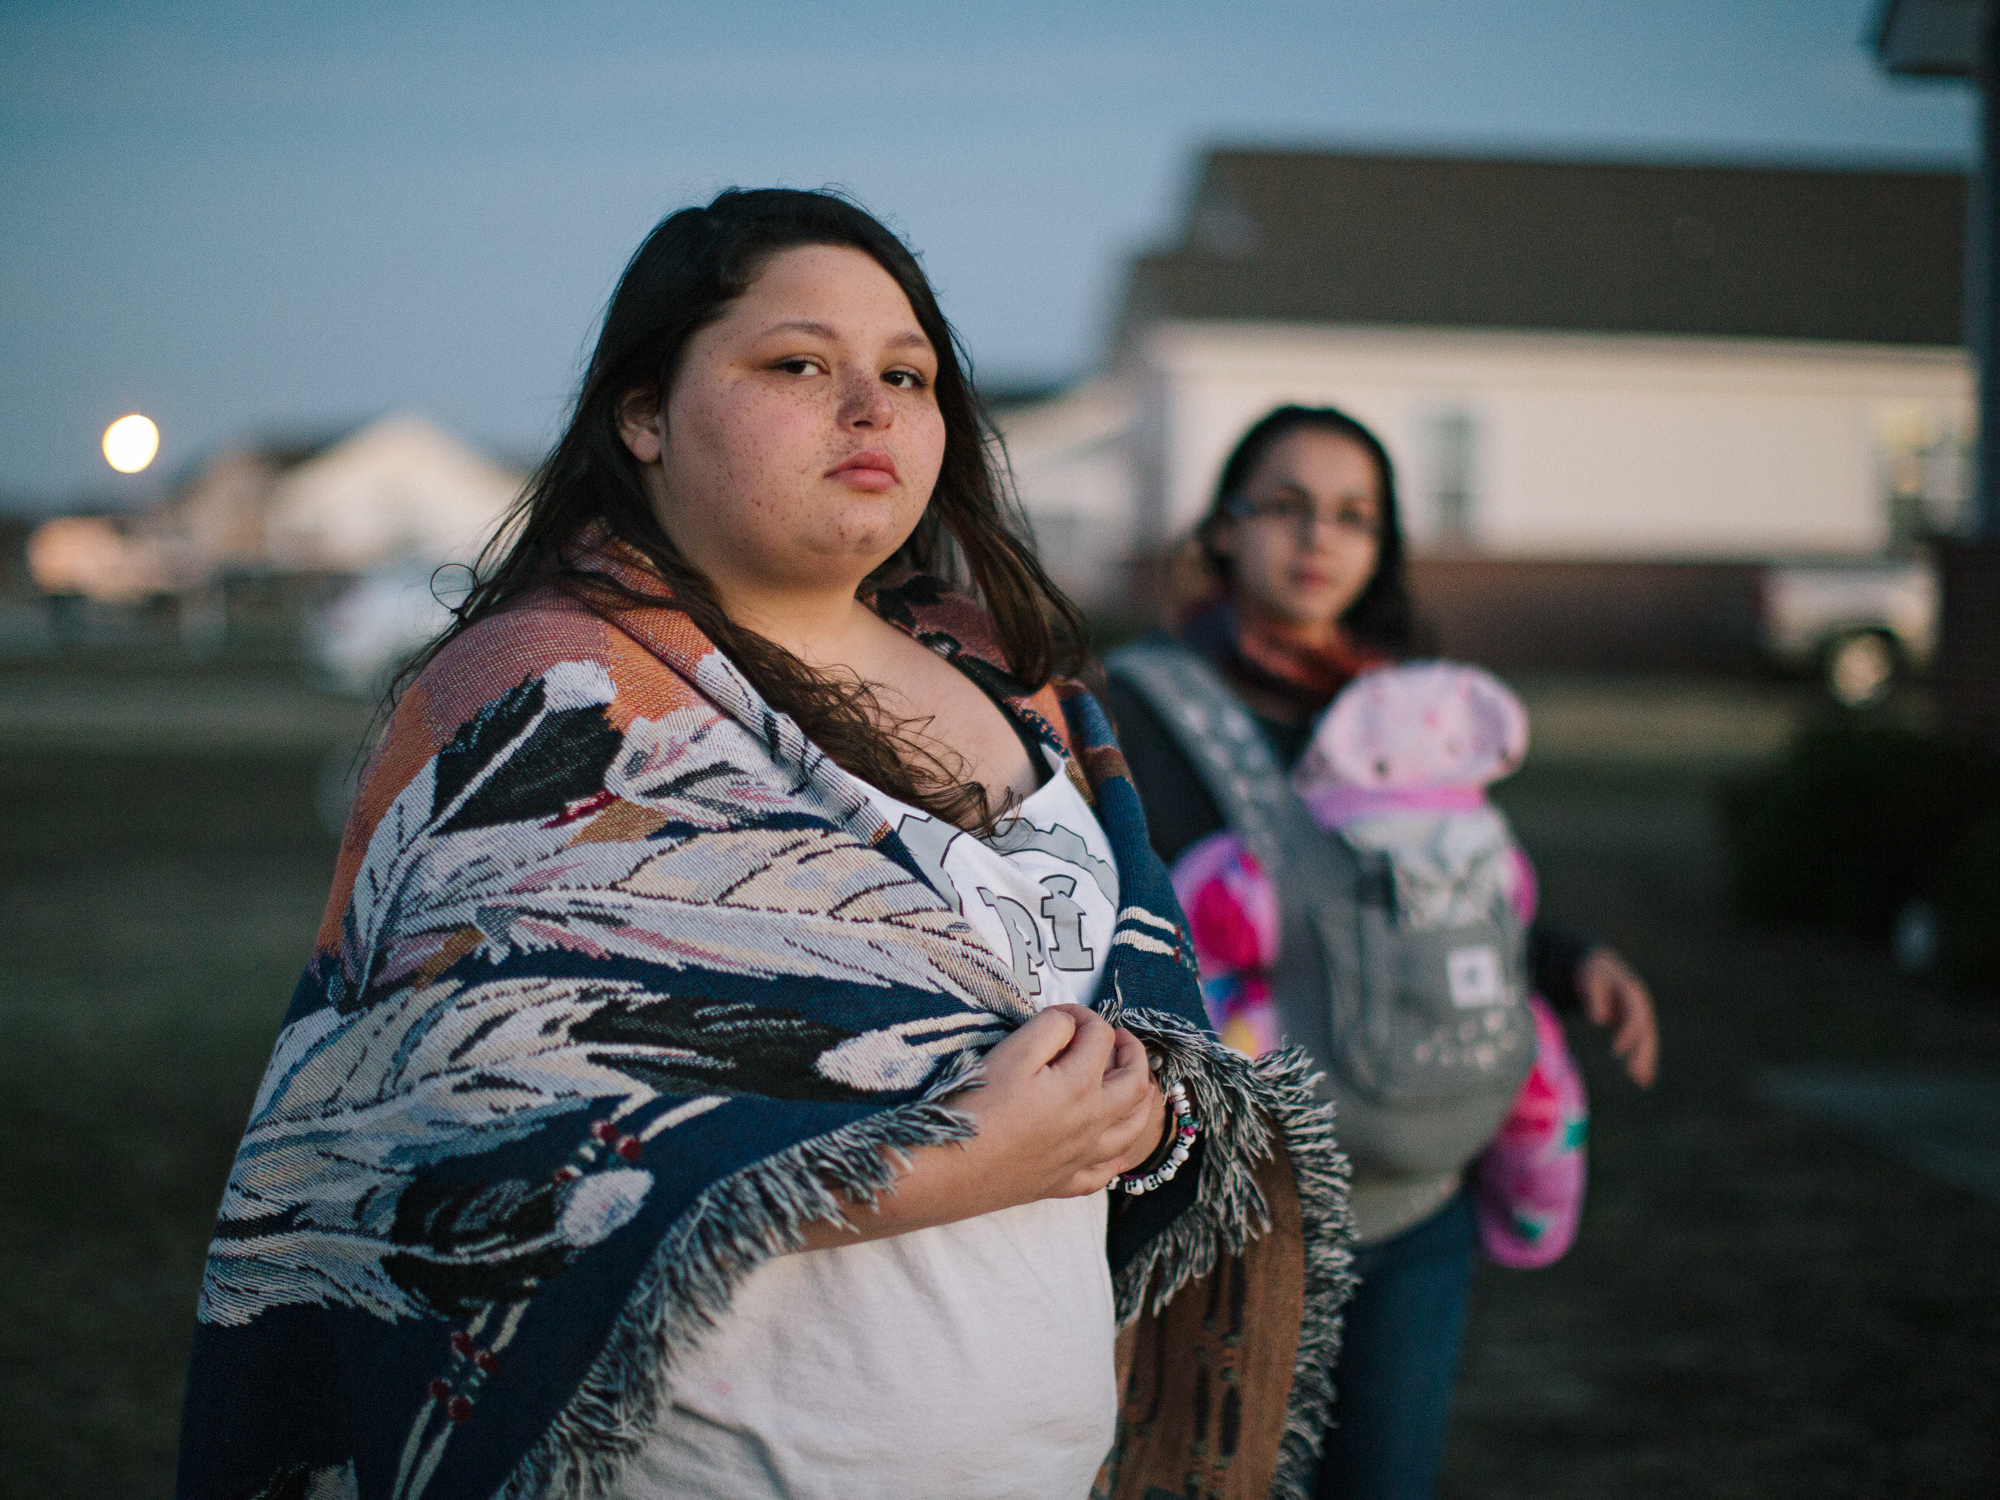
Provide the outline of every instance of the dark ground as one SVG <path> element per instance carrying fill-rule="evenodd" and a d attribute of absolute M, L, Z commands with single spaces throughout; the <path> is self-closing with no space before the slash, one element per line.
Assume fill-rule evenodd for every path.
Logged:
<path fill-rule="evenodd" d="M 1663 1081 L 1651 1096 L 1623 1084 L 1591 1041 L 1581 1045 L 1595 1110 L 1592 1193 L 1578 1250 L 1549 1271 L 1481 1271 L 1444 1491 L 1447 1497 L 1981 1496 L 2000 1491 L 2000 1208 L 1917 1177 L 1821 1126 L 1752 1104 L 1745 1086 L 1760 1067 L 1806 1061 L 2000 1063 L 2000 1010 L 1954 1002 L 1897 979 L 1879 954 L 1822 937 L 1739 932 L 1720 915 L 1708 783 L 1700 773 L 1568 769 L 1527 772 L 1504 797 L 1540 862 L 1547 908 L 1613 937 L 1657 987 L 1667 1038 Z M 317 751 L 89 753 L 18 737 L 0 747 L 0 1294 L 0 1496 L 167 1496 L 183 1364 L 208 1226 L 257 1076 L 318 918 L 334 851 L 313 813 Z"/>
<path fill-rule="evenodd" d="M 1747 1088 L 1760 1068 L 1809 1062 L 2000 1066 L 2000 1008 L 1957 1002 L 1897 977 L 1882 954 L 1820 934 L 1744 932 L 1722 914 L 1709 788 L 1699 776 L 1525 773 L 1503 796 L 1545 879 L 1544 909 L 1587 924 L 1627 952 L 1658 993 L 1665 1043 L 1661 1082 L 1649 1096 L 1628 1085 L 1593 1040 L 1579 1042 L 1593 1104 L 1592 1188 L 1576 1250 L 1554 1268 L 1526 1273 L 1481 1267 L 1442 1493 L 1453 1500 L 1481 1497 L 1995 1497 L 2000 1481 L 2000 1208 L 1913 1174 L 1827 1128 L 1753 1104 Z"/>

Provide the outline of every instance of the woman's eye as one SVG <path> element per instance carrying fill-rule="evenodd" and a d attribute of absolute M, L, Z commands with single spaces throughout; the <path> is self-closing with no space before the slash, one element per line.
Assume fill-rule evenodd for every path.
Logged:
<path fill-rule="evenodd" d="M 800 375 L 817 371 L 819 366 L 817 361 L 804 357 L 798 357 L 780 361 L 775 368 L 789 374 Z"/>
<path fill-rule="evenodd" d="M 905 369 L 888 371 L 884 378 L 896 388 L 906 390 L 921 390 L 929 383 L 920 371 Z"/>

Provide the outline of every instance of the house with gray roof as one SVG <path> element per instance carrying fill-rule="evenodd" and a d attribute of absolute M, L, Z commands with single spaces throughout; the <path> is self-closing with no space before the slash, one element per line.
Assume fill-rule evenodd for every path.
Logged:
<path fill-rule="evenodd" d="M 1380 431 L 1398 464 L 1407 528 L 1419 559 L 1575 565 L 1745 564 L 1777 556 L 1877 556 L 1955 522 L 1967 498 L 1973 379 L 1960 336 L 1965 178 L 1951 171 L 1514 160 L 1301 150 L 1216 149 L 1205 157 L 1174 243 L 1131 261 L 1101 376 L 1070 398 L 1088 407 L 1094 486 L 1043 439 L 1015 458 L 1030 516 L 1069 539 L 1077 559 L 1159 554 L 1201 514 L 1223 457 L 1243 428 L 1269 407 L 1286 401 L 1343 406 Z M 1121 408 L 1118 482 L 1104 481 L 1106 410 Z M 1099 602 L 1114 598 L 1124 581 L 1101 567 L 1081 590 Z M 1011 418 L 1045 438 L 1064 424 L 1048 409 Z"/>

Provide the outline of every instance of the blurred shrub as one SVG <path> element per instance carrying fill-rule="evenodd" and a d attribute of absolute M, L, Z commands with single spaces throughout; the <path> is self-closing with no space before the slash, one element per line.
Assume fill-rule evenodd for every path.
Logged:
<path fill-rule="evenodd" d="M 1802 736 L 1778 766 L 1730 786 L 1724 797 L 1729 893 L 1736 910 L 1758 920 L 1827 922 L 1860 936 L 1885 941 L 1897 914 L 1913 897 L 1932 900 L 1939 914 L 1942 961 L 1954 978 L 1984 990 L 2000 985 L 2000 768 L 1984 757 L 1901 727 L 1859 720 L 1820 727 Z"/>
<path fill-rule="evenodd" d="M 1974 827 L 1947 859 L 1934 886 L 1940 936 L 1939 968 L 1952 980 L 1969 989 L 2000 993 L 2000 813 L 1991 813 Z"/>

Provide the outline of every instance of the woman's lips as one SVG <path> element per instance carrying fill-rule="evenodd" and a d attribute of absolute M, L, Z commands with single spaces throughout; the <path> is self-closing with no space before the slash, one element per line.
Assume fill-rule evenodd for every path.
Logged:
<path fill-rule="evenodd" d="M 868 450 L 853 455 L 828 472 L 828 477 L 840 479 L 857 488 L 873 492 L 885 491 L 899 483 L 898 472 L 891 456 L 881 451 Z"/>

